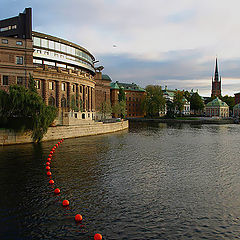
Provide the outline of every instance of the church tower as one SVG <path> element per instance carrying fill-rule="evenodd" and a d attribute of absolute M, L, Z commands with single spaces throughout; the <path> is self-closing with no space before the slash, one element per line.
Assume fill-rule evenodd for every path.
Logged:
<path fill-rule="evenodd" d="M 217 57 L 216 60 L 215 71 L 214 80 L 212 76 L 212 88 L 211 97 L 217 96 L 216 97 L 222 96 L 221 95 L 221 75 L 219 78 L 218 69 Z"/>

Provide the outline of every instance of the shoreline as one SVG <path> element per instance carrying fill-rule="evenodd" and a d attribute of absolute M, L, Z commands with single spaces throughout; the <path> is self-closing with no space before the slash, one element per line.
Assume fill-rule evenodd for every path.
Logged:
<path fill-rule="evenodd" d="M 188 119 L 184 120 L 185 119 L 159 119 L 141 118 L 128 118 L 129 122 L 146 122 L 163 123 L 180 123 L 197 124 L 235 124 L 233 119 L 204 119 L 192 120 Z"/>

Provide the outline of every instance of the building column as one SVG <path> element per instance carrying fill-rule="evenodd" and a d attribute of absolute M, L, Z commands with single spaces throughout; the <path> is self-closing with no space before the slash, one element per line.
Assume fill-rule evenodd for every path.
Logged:
<path fill-rule="evenodd" d="M 45 104 L 48 105 L 48 83 L 46 79 L 42 79 L 41 82 L 42 80 L 42 96 Z"/>
<path fill-rule="evenodd" d="M 79 109 L 80 112 L 80 101 L 79 100 L 80 98 L 79 93 L 80 95 L 79 90 L 79 84 L 75 84 L 76 88 L 75 91 L 76 89 L 76 98 L 77 106 Z"/>
<path fill-rule="evenodd" d="M 89 109 L 88 109 L 91 113 L 92 109 L 92 96 L 91 87 L 88 87 L 88 93 L 89 105 Z"/>
<path fill-rule="evenodd" d="M 82 98 L 83 104 L 83 112 L 87 111 L 86 110 L 86 92 L 85 85 L 82 85 L 82 92 L 83 100 Z"/>
<path fill-rule="evenodd" d="M 91 88 L 92 92 L 91 96 L 92 94 L 92 111 L 95 112 L 95 88 Z"/>
<path fill-rule="evenodd" d="M 60 82 L 59 81 L 55 81 L 56 89 L 56 107 L 60 109 L 61 107 L 60 91 Z"/>
<path fill-rule="evenodd" d="M 68 111 L 70 111 L 71 96 L 70 94 L 71 92 L 71 87 L 69 82 L 65 83 L 67 84 L 67 99 L 68 107 Z"/>

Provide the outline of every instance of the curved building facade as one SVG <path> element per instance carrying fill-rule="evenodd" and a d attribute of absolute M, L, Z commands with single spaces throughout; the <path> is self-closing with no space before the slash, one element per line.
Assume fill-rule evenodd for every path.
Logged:
<path fill-rule="evenodd" d="M 21 84 L 28 87 L 29 74 L 31 74 L 36 82 L 37 91 L 42 97 L 46 104 L 56 106 L 59 110 L 59 121 L 63 122 L 67 119 L 72 119 L 72 125 L 75 119 L 95 119 L 95 79 L 94 81 L 95 71 L 94 64 L 95 58 L 88 50 L 78 45 L 63 39 L 46 34 L 32 31 L 31 12 L 30 7 L 18 16 L 0 21 L 0 79 L 0 88 L 7 90 L 10 84 Z"/>

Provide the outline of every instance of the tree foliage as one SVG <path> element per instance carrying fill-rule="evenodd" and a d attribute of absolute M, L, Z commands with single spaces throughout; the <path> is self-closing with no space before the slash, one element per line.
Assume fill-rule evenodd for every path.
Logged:
<path fill-rule="evenodd" d="M 112 112 L 112 108 L 110 103 L 105 101 L 101 103 L 97 110 L 101 115 L 101 120 L 102 120 L 106 119 L 106 115 L 109 114 L 113 113 Z"/>
<path fill-rule="evenodd" d="M 183 111 L 184 107 L 184 103 L 183 99 L 184 97 L 183 92 L 178 90 L 178 91 L 175 92 L 174 98 L 173 102 L 175 106 L 177 111 L 180 113 Z"/>
<path fill-rule="evenodd" d="M 194 93 L 193 93 L 190 99 L 190 106 L 193 111 L 194 109 L 194 112 L 199 111 L 204 109 L 204 103 L 202 99 L 198 93 L 196 92 Z"/>
<path fill-rule="evenodd" d="M 149 85 L 145 88 L 146 92 L 146 95 L 144 100 L 143 101 L 143 108 L 147 115 L 147 116 L 154 117 L 158 117 L 160 111 L 164 110 L 165 106 L 165 98 L 163 97 L 163 93 L 161 87 L 162 86 L 154 85 Z"/>
<path fill-rule="evenodd" d="M 231 96 L 225 95 L 224 97 L 220 97 L 220 99 L 228 105 L 230 110 L 233 110 L 233 108 L 235 105 L 235 98 Z"/>
<path fill-rule="evenodd" d="M 115 105 L 114 104 L 112 108 L 112 112 L 116 114 L 117 115 L 121 116 L 121 118 L 124 118 L 126 114 L 126 99 L 125 101 L 123 100 L 119 102 L 118 101 Z"/>
<path fill-rule="evenodd" d="M 9 87 L 9 91 L 8 93 L 0 89 L 0 123 L 1 127 L 11 128 L 17 131 L 21 131 L 32 130 L 32 135 L 33 141 L 39 142 L 47 131 L 48 128 L 57 116 L 57 112 L 56 108 L 50 106 L 46 106 L 41 98 L 33 88 L 26 89 L 25 87 L 21 86 L 14 85 Z M 28 85 L 31 86 L 31 78 Z"/>
<path fill-rule="evenodd" d="M 118 98 L 118 102 L 125 101 L 126 101 L 126 96 L 124 90 L 124 88 L 120 87 L 119 90 Z"/>

